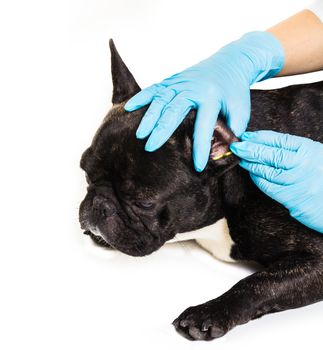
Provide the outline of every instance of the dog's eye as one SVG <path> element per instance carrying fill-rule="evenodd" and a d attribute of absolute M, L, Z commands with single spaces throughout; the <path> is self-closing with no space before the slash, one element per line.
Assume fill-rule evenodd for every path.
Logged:
<path fill-rule="evenodd" d="M 137 207 L 144 209 L 151 209 L 153 207 L 153 203 L 152 202 L 144 201 L 136 201 L 135 204 Z"/>

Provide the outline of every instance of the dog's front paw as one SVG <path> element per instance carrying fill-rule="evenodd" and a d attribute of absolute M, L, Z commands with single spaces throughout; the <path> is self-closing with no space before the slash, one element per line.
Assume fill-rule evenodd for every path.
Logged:
<path fill-rule="evenodd" d="M 225 310 L 225 308 L 221 307 L 221 304 L 209 302 L 198 306 L 190 307 L 183 312 L 178 318 L 173 321 L 176 331 L 189 340 L 210 340 L 221 337 L 230 329 L 228 320 L 228 316 Z"/>

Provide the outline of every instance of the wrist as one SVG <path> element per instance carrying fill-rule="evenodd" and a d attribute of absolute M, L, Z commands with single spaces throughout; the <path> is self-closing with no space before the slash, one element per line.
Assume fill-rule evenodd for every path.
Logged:
<path fill-rule="evenodd" d="M 230 43 L 219 50 L 218 54 L 225 55 L 230 62 L 229 56 L 235 56 L 236 59 L 232 58 L 233 62 L 237 64 L 240 71 L 245 77 L 249 85 L 272 77 L 278 74 L 282 69 L 284 65 L 284 51 L 282 46 L 278 39 L 271 33 L 262 31 L 253 31 L 247 33 L 237 40 Z"/>
<path fill-rule="evenodd" d="M 245 34 L 240 40 L 243 45 L 246 55 L 247 53 L 254 64 L 256 76 L 252 82 L 252 83 L 270 78 L 276 76 L 282 69 L 284 65 L 285 58 L 284 51 L 283 47 L 277 38 L 272 34 L 268 32 L 262 31 L 254 31 Z"/>

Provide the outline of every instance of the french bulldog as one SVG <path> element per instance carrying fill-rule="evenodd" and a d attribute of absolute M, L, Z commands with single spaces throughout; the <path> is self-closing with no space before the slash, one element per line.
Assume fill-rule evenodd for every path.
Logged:
<path fill-rule="evenodd" d="M 200 235 L 199 243 L 223 260 L 240 262 L 244 260 L 257 262 L 261 268 L 256 272 L 240 281 L 224 294 L 203 304 L 188 308 L 172 322 L 179 334 L 191 340 L 209 340 L 220 337 L 236 326 L 270 313 L 296 308 L 323 300 L 323 235 L 303 225 L 291 217 L 287 209 L 261 192 L 253 183 L 248 173 L 238 165 L 239 159 L 228 152 L 229 143 L 238 140 L 228 128 L 220 115 L 213 135 L 211 156 L 207 166 L 203 172 L 195 172 L 192 157 L 192 137 L 196 110 L 192 110 L 165 144 L 153 153 L 144 150 L 145 140 L 136 139 L 135 133 L 147 107 L 128 113 L 124 108 L 125 102 L 141 89 L 119 55 L 112 40 L 110 40 L 113 88 L 112 106 L 95 135 L 91 145 L 82 155 L 80 166 L 85 171 L 88 184 L 87 193 L 80 206 L 79 217 L 82 229 L 98 242 L 132 256 L 148 255 L 162 247 L 166 242 L 189 232 L 191 239 Z M 306 137 L 323 143 L 323 81 L 271 90 L 251 90 L 251 117 L 248 130 L 268 129 Z"/>

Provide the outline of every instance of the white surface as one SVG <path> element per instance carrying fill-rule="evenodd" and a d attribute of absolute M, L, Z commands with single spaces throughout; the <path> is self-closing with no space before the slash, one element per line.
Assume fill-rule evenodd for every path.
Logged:
<path fill-rule="evenodd" d="M 0 308 L 0 349 L 96 349 L 238 349 L 308 348 L 321 346 L 323 303 L 268 316 L 236 328 L 221 339 L 206 343 L 190 342 L 176 334 L 170 322 L 187 307 L 216 297 L 254 270 L 247 267 L 218 261 L 193 244 L 183 243 L 167 246 L 146 258 L 135 258 L 89 246 L 78 225 L 78 206 L 85 193 L 85 181 L 78 165 L 81 152 L 86 148 L 110 105 L 111 91 L 108 40 L 112 36 L 122 56 L 142 86 L 155 82 L 207 56 L 224 44 L 250 30 L 266 28 L 307 5 L 309 1 L 147 1 L 111 1 L 85 0 L 71 1 L 67 12 L 68 2 L 32 1 L 9 1 L 0 5 L 1 59 L 1 105 L 1 223 L 0 265 L 1 269 Z M 287 82 L 298 82 L 322 79 L 322 73 L 301 77 L 291 77 Z M 286 84 L 286 79 L 267 82 L 262 86 L 274 86 Z"/>

